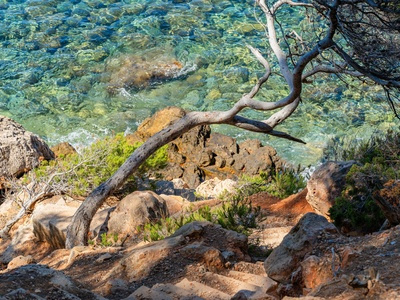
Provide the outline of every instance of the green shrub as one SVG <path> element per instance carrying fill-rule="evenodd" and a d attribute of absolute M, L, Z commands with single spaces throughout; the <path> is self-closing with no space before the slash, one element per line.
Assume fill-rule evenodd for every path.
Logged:
<path fill-rule="evenodd" d="M 400 178 L 400 134 L 395 132 L 390 131 L 384 136 L 377 136 L 373 137 L 368 141 L 356 145 L 348 150 L 344 150 L 341 158 L 355 160 L 360 164 L 352 166 L 346 177 L 346 184 L 341 196 L 336 199 L 335 203 L 329 212 L 331 217 L 337 226 L 363 233 L 368 233 L 378 230 L 384 222 L 385 218 L 380 208 L 374 199 L 374 193 L 382 189 L 386 181 Z"/>
<path fill-rule="evenodd" d="M 251 194 L 255 194 L 259 192 L 267 192 L 272 195 L 278 197 L 282 199 L 287 197 L 298 192 L 306 187 L 306 181 L 300 173 L 300 166 L 296 169 L 286 167 L 281 170 L 273 169 L 270 173 L 262 172 L 258 175 L 254 176 L 249 176 L 243 175 L 240 180 L 241 183 L 246 185 L 248 193 L 251 189 Z"/>
<path fill-rule="evenodd" d="M 243 186 L 234 193 L 227 196 L 221 207 L 211 208 L 207 206 L 202 207 L 195 211 L 191 210 L 177 218 L 163 218 L 157 222 L 145 224 L 145 225 L 137 230 L 143 233 L 144 241 L 154 241 L 159 240 L 171 235 L 178 229 L 185 225 L 194 221 L 208 221 L 222 226 L 223 228 L 236 231 L 248 235 L 250 234 L 250 228 L 257 228 L 257 220 L 262 217 L 259 207 L 254 207 L 248 197 L 253 191 L 250 184 L 249 186 Z"/>
<path fill-rule="evenodd" d="M 122 133 L 115 136 L 102 139 L 83 149 L 80 154 L 69 155 L 50 162 L 45 161 L 37 168 L 34 171 L 37 178 L 47 177 L 54 173 L 60 173 L 55 180 L 64 183 L 68 193 L 79 196 L 85 196 L 97 186 L 108 179 L 126 160 L 141 144 L 130 144 Z M 167 162 L 167 146 L 164 146 L 146 160 L 140 167 L 136 175 L 142 175 L 151 170 L 161 168 L 165 166 Z M 132 176 L 127 183 L 132 188 L 128 192 L 134 189 L 135 178 Z"/>
<path fill-rule="evenodd" d="M 272 177 L 271 183 L 267 186 L 266 191 L 270 194 L 274 196 L 278 197 L 282 199 L 294 194 L 298 192 L 306 187 L 306 181 L 299 173 L 300 166 L 297 171 L 292 169 L 287 169 L 280 171 L 276 170 L 275 174 Z"/>
<path fill-rule="evenodd" d="M 223 202 L 222 207 L 216 211 L 216 220 L 218 224 L 227 229 L 232 230 L 249 235 L 251 228 L 257 228 L 257 219 L 261 216 L 260 207 L 254 207 L 248 197 L 256 193 L 254 191 L 254 186 L 250 185 L 247 186 L 243 186 L 234 193 L 229 196 L 227 200 Z"/>

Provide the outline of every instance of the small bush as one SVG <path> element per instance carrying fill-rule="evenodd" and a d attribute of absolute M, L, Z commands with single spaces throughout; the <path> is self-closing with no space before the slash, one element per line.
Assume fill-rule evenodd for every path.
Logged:
<path fill-rule="evenodd" d="M 335 225 L 363 233 L 367 233 L 379 230 L 385 219 L 381 209 L 376 203 L 374 198 L 374 194 L 381 189 L 387 181 L 400 178 L 400 134 L 390 131 L 384 136 L 376 136 L 367 141 L 342 152 L 342 158 L 356 160 L 360 165 L 353 165 L 346 177 L 346 185 L 340 197 L 336 199 L 335 203 L 329 212 L 331 217 L 334 221 Z"/>
<path fill-rule="evenodd" d="M 300 166 L 297 170 L 287 169 L 280 171 L 277 170 L 272 177 L 271 183 L 267 186 L 266 191 L 270 194 L 274 196 L 278 197 L 282 199 L 294 194 L 298 192 L 306 187 L 306 183 L 305 179 L 299 173 Z"/>
<path fill-rule="evenodd" d="M 69 155 L 51 162 L 43 161 L 40 167 L 34 170 L 36 176 L 39 178 L 48 176 L 55 172 L 60 174 L 56 180 L 65 181 L 67 192 L 79 196 L 85 196 L 97 186 L 108 179 L 126 160 L 141 144 L 130 144 L 122 134 L 117 134 L 116 136 L 103 139 L 96 142 L 86 148 L 84 148 L 80 154 Z M 143 175 L 150 170 L 154 170 L 164 167 L 167 162 L 167 146 L 164 146 L 146 160 L 139 169 L 136 175 Z M 135 179 L 131 176 L 127 184 L 131 186 L 129 192 L 135 188 Z"/>
<path fill-rule="evenodd" d="M 146 241 L 154 241 L 162 239 L 173 234 L 176 230 L 189 223 L 195 221 L 208 221 L 222 226 L 223 228 L 236 231 L 248 235 L 250 234 L 250 228 L 257 228 L 257 220 L 262 217 L 259 207 L 254 207 L 248 197 L 254 191 L 249 184 L 249 186 L 243 186 L 234 193 L 227 196 L 222 206 L 211 209 L 209 206 L 205 206 L 195 211 L 191 210 L 177 218 L 164 218 L 155 223 L 149 223 L 138 229 L 138 231 L 143 233 L 144 239 Z"/>
<path fill-rule="evenodd" d="M 273 169 L 270 173 L 262 172 L 256 176 L 242 176 L 240 181 L 247 186 L 248 193 L 251 189 L 251 194 L 255 194 L 259 192 L 267 192 L 272 195 L 278 197 L 282 199 L 287 197 L 298 192 L 306 187 L 306 182 L 300 173 L 300 165 L 297 169 L 289 168 L 284 168 L 281 170 Z"/>

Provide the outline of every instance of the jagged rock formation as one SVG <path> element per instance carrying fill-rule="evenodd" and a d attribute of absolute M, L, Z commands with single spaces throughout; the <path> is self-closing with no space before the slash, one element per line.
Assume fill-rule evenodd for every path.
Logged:
<path fill-rule="evenodd" d="M 42 139 L 27 131 L 19 124 L 7 117 L 0 116 L 0 177 L 6 177 L 19 176 L 37 166 L 38 166 L 41 160 L 51 160 L 55 158 L 54 154 Z"/>
<path fill-rule="evenodd" d="M 171 180 L 177 178 L 181 178 L 187 183 L 190 188 L 195 188 L 206 179 L 217 177 L 224 179 L 236 176 L 243 173 L 250 175 L 255 175 L 261 172 L 268 172 L 275 168 L 279 169 L 286 163 L 280 159 L 275 150 L 269 146 L 263 146 L 258 140 L 249 140 L 238 144 L 234 138 L 217 133 L 212 133 L 210 126 L 199 126 L 186 133 L 169 144 L 168 151 L 168 155 L 169 165 L 160 172 L 166 180 Z M 185 111 L 176 107 L 168 107 L 147 119 L 141 124 L 136 132 L 127 138 L 132 142 L 142 142 L 155 133 L 184 115 Z"/>

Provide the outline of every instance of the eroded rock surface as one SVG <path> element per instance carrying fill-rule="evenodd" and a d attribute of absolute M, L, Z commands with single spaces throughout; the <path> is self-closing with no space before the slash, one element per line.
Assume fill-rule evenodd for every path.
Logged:
<path fill-rule="evenodd" d="M 339 234 L 335 226 L 327 221 L 325 217 L 312 213 L 306 213 L 300 220 L 285 237 L 280 245 L 272 251 L 270 255 L 266 260 L 264 264 L 267 273 L 269 277 L 283 284 L 293 284 L 298 280 L 295 275 L 296 271 L 301 267 L 301 263 L 311 252 L 319 237 L 325 234 L 335 236 Z"/>
<path fill-rule="evenodd" d="M 163 278 L 159 271 L 174 272 L 173 275 L 182 276 L 185 266 L 197 262 L 202 262 L 208 269 L 219 269 L 224 267 L 224 265 L 227 261 L 222 254 L 228 250 L 231 254 L 228 259 L 233 262 L 243 260 L 248 260 L 247 247 L 247 236 L 225 229 L 220 226 L 209 222 L 196 221 L 185 225 L 178 230 L 171 236 L 163 240 L 151 243 L 144 246 L 133 248 L 122 260 L 119 266 L 115 268 L 112 274 L 122 276 L 131 282 L 151 278 L 155 280 Z"/>
<path fill-rule="evenodd" d="M 241 174 L 255 175 L 260 173 L 282 168 L 285 163 L 277 154 L 275 150 L 269 146 L 263 146 L 259 141 L 253 140 L 246 141 L 238 144 L 235 138 L 217 133 L 212 133 L 209 125 L 202 125 L 192 129 L 170 143 L 168 147 L 168 159 L 169 163 L 166 168 L 160 171 L 161 175 L 167 180 L 172 180 L 176 178 L 182 178 L 187 184 L 190 189 L 194 189 L 204 181 L 216 177 L 222 179 L 235 178 Z M 172 107 L 168 107 L 147 119 L 141 124 L 136 132 L 127 138 L 132 142 L 143 142 L 148 138 L 186 114 L 181 108 Z"/>
<path fill-rule="evenodd" d="M 4 273 L 0 274 L 0 295 L 3 295 L 7 299 L 75 299 L 100 300 L 104 298 L 78 286 L 73 280 L 61 272 L 49 268 L 43 265 L 27 265 L 9 271 Z"/>
<path fill-rule="evenodd" d="M 122 236 L 130 236 L 135 235 L 138 227 L 152 221 L 156 221 L 162 217 L 168 216 L 167 206 L 162 198 L 153 192 L 149 191 L 136 191 L 123 198 L 118 204 L 115 210 L 110 214 L 110 218 L 108 222 L 108 231 L 111 233 L 116 233 Z"/>
<path fill-rule="evenodd" d="M 324 216 L 329 219 L 329 210 L 332 206 L 336 198 L 339 197 L 344 187 L 345 182 L 345 178 L 351 167 L 356 161 L 338 162 L 329 161 L 320 166 L 312 175 L 307 184 L 308 193 L 307 196 L 307 200 L 316 212 Z"/>
<path fill-rule="evenodd" d="M 55 158 L 54 154 L 42 139 L 30 132 L 25 130 L 22 126 L 8 117 L 0 116 L 0 177 L 6 177 L 19 176 L 37 166 L 38 166 L 41 160 L 51 160 Z"/>

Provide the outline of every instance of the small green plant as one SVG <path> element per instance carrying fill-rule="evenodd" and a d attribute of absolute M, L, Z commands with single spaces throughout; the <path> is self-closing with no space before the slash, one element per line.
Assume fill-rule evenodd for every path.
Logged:
<path fill-rule="evenodd" d="M 300 173 L 300 166 L 296 169 L 290 168 L 288 167 L 281 170 L 274 169 L 269 172 L 262 172 L 258 175 L 254 176 L 249 176 L 243 175 L 239 181 L 247 185 L 247 190 L 252 194 L 253 194 L 265 191 L 272 195 L 283 199 L 289 196 L 298 192 L 306 186 L 306 182 Z"/>
<path fill-rule="evenodd" d="M 217 212 L 217 222 L 224 228 L 232 230 L 249 235 L 251 228 L 257 228 L 257 220 L 261 215 L 261 211 L 260 207 L 254 207 L 251 202 L 249 196 L 254 194 L 254 188 L 251 184 L 247 186 L 243 186 L 234 193 L 229 196 L 227 200 L 223 203 L 221 208 Z"/>
<path fill-rule="evenodd" d="M 158 222 L 145 224 L 143 227 L 137 228 L 138 232 L 142 232 L 145 241 L 154 241 L 162 239 L 172 234 L 178 229 L 187 224 L 194 221 L 207 221 L 221 225 L 224 228 L 236 231 L 245 234 L 250 234 L 250 228 L 257 228 L 257 220 L 261 219 L 261 212 L 259 207 L 254 207 L 248 197 L 249 195 L 253 194 L 252 184 L 247 186 L 243 186 L 234 193 L 227 195 L 221 207 L 211 208 L 207 206 L 202 207 L 195 211 L 191 210 L 177 218 L 161 218 Z"/>
<path fill-rule="evenodd" d="M 266 191 L 270 194 L 274 196 L 278 197 L 282 199 L 287 197 L 298 192 L 306 187 L 306 182 L 303 177 L 299 173 L 300 165 L 297 170 L 289 169 L 285 169 L 281 171 L 276 170 L 269 185 L 267 186 Z"/>
<path fill-rule="evenodd" d="M 56 172 L 60 174 L 55 180 L 62 183 L 68 193 L 79 196 L 85 196 L 94 188 L 109 178 L 141 144 L 130 144 L 123 134 L 117 134 L 116 136 L 103 139 L 82 150 L 80 154 L 69 155 L 50 162 L 44 161 L 39 167 L 34 170 L 36 178 L 40 178 L 50 176 L 52 172 Z M 165 166 L 167 162 L 167 146 L 162 147 L 146 160 L 139 169 L 135 176 L 142 176 L 150 170 L 154 170 L 159 169 Z M 132 175 L 125 186 L 129 186 L 132 188 L 125 190 L 128 193 L 135 189 L 135 179 Z M 67 172 L 68 176 L 61 176 Z M 28 183 L 28 176 L 25 181 Z"/>
<path fill-rule="evenodd" d="M 100 246 L 105 247 L 110 247 L 116 245 L 116 244 L 118 241 L 118 234 L 116 233 L 102 233 L 100 236 L 100 240 L 99 242 Z M 88 243 L 94 245 L 95 243 L 96 242 L 92 240 L 88 240 L 91 241 Z"/>
<path fill-rule="evenodd" d="M 101 240 L 100 245 L 104 247 L 109 247 L 113 245 L 113 242 L 109 240 L 109 235 L 106 233 L 102 233 L 101 236 Z"/>

